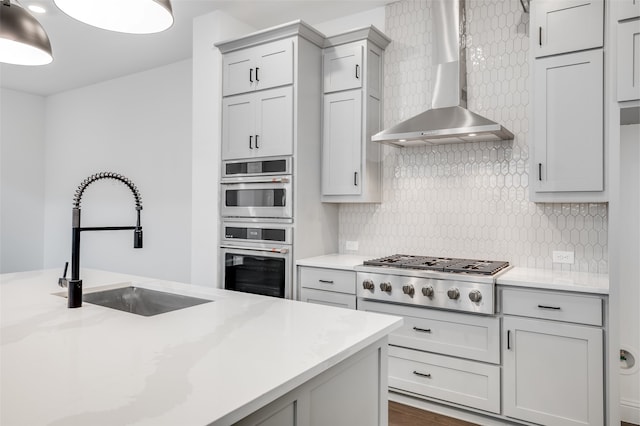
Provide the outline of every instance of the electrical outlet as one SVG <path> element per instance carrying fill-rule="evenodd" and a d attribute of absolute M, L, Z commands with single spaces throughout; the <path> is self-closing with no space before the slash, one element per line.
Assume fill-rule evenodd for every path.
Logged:
<path fill-rule="evenodd" d="M 346 250 L 351 251 L 357 251 L 359 246 L 358 241 L 346 241 L 345 246 Z"/>
<path fill-rule="evenodd" d="M 552 254 L 553 263 L 569 264 L 573 264 L 574 262 L 574 252 L 572 251 L 553 251 Z"/>

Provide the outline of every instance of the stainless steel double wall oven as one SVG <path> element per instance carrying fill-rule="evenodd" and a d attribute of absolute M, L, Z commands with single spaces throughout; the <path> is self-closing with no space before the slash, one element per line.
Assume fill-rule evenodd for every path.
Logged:
<path fill-rule="evenodd" d="M 257 159 L 224 162 L 221 184 L 221 202 L 222 224 L 221 252 L 222 280 L 226 289 L 285 298 L 292 298 L 292 260 L 291 256 L 293 227 L 292 166 L 290 157 Z"/>

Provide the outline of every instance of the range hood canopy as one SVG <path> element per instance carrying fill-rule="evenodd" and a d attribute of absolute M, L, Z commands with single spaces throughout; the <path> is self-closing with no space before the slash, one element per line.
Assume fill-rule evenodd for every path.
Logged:
<path fill-rule="evenodd" d="M 466 31 L 465 0 L 431 0 L 434 45 L 432 55 L 434 59 L 433 76 L 434 82 L 432 104 L 432 108 L 413 117 L 399 123 L 372 136 L 371 141 L 402 147 L 429 144 L 438 144 L 510 140 L 514 137 L 512 133 L 499 124 L 466 109 L 467 101 L 466 78 L 466 50 L 465 39 Z"/>

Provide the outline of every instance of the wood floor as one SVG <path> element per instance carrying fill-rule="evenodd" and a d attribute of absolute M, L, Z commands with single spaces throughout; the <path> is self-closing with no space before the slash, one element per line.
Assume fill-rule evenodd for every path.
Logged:
<path fill-rule="evenodd" d="M 429 412 L 394 402 L 389 401 L 389 426 L 476 426 L 475 424 Z"/>
<path fill-rule="evenodd" d="M 475 424 L 456 419 L 451 418 L 430 412 L 425 411 L 394 402 L 389 401 L 389 426 L 478 426 Z M 630 423 L 622 422 L 620 426 L 638 426 Z"/>

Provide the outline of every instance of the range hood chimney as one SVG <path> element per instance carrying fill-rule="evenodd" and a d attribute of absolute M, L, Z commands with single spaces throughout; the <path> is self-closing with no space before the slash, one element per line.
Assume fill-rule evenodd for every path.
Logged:
<path fill-rule="evenodd" d="M 433 50 L 432 55 L 434 60 L 433 75 L 434 84 L 431 109 L 399 123 L 372 136 L 372 141 L 402 147 L 429 144 L 435 145 L 439 144 L 507 140 L 513 139 L 513 134 L 499 124 L 466 109 L 467 102 L 466 55 L 465 35 L 466 31 L 465 0 L 431 0 L 433 31 Z"/>

